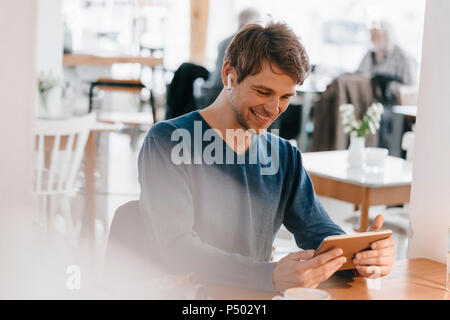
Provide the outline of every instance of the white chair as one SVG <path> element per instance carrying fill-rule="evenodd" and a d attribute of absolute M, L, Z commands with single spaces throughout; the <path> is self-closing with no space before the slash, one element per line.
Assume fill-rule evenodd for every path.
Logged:
<path fill-rule="evenodd" d="M 415 125 L 413 125 L 412 131 L 405 132 L 403 135 L 402 140 L 402 149 L 406 151 L 406 160 L 412 162 L 413 160 L 414 149 L 415 141 Z"/>
<path fill-rule="evenodd" d="M 76 192 L 75 182 L 80 166 L 85 146 L 88 138 L 89 132 L 95 121 L 95 114 L 89 114 L 88 116 L 58 120 L 54 119 L 37 119 L 35 132 L 36 140 L 35 192 L 35 198 L 38 203 L 37 207 L 38 221 L 43 224 L 46 230 L 53 227 L 55 213 L 58 205 L 65 222 L 66 232 L 71 244 L 76 245 L 81 228 L 81 221 L 78 225 L 74 225 L 71 212 L 70 203 L 70 197 L 74 196 Z"/>

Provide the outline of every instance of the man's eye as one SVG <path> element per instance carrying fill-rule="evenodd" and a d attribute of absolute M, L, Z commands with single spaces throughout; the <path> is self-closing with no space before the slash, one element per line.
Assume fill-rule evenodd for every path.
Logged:
<path fill-rule="evenodd" d="M 258 93 L 265 96 L 269 95 L 270 93 L 258 90 L 257 91 Z"/>

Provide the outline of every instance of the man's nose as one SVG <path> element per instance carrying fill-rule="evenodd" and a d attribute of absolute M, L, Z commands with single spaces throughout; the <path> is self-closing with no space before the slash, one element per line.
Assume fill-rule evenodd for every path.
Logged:
<path fill-rule="evenodd" d="M 280 104 L 280 100 L 279 97 L 273 96 L 273 98 L 271 100 L 269 107 L 270 107 L 270 111 L 272 115 L 275 115 L 279 113 Z"/>

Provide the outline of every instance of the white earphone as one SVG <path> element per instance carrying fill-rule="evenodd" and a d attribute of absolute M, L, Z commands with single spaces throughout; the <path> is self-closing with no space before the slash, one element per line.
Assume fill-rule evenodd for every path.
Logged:
<path fill-rule="evenodd" d="M 230 90 L 231 90 L 231 81 L 232 75 L 230 72 L 227 77 L 227 89 Z"/>

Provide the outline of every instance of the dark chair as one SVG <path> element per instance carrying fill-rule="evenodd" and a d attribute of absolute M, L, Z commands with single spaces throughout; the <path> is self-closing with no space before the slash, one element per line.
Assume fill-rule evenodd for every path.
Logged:
<path fill-rule="evenodd" d="M 145 269 L 146 265 L 154 267 L 159 264 L 158 255 L 150 232 L 148 232 L 147 225 L 140 213 L 139 200 L 130 201 L 120 206 L 115 212 L 112 222 L 109 234 L 105 263 L 105 270 L 110 271 L 120 269 L 120 263 L 132 264 L 129 262 L 130 257 L 136 258 L 139 270 Z"/>
<path fill-rule="evenodd" d="M 206 80 L 209 76 L 208 70 L 201 66 L 191 63 L 183 63 L 175 72 L 172 80 L 168 87 L 167 92 L 166 115 L 166 119 L 171 119 L 191 112 L 197 109 L 194 93 L 194 81 L 199 78 Z"/>
<path fill-rule="evenodd" d="M 280 115 L 279 120 L 280 118 L 280 137 L 288 140 L 293 139 L 297 139 L 300 134 L 301 130 L 302 114 L 302 109 L 303 109 L 302 105 L 290 104 L 284 113 Z"/>
<path fill-rule="evenodd" d="M 163 279 L 168 276 L 175 276 L 167 273 L 161 262 L 160 257 L 156 248 L 154 239 L 146 223 L 140 213 L 139 201 L 130 201 L 120 206 L 115 212 L 111 226 L 108 242 L 105 264 L 105 272 L 104 276 L 111 281 L 123 283 L 126 288 L 130 288 L 130 293 L 133 294 L 133 288 L 138 290 L 138 295 L 141 299 L 139 288 L 143 288 L 148 291 L 151 288 L 153 280 Z M 149 292 L 151 297 L 153 293 L 158 297 L 166 299 L 207 299 L 206 292 L 202 286 L 194 283 L 192 274 L 187 274 L 175 280 L 171 279 L 165 281 L 171 281 L 169 287 L 154 287 L 157 292 Z"/>
<path fill-rule="evenodd" d="M 105 91 L 119 91 L 140 94 L 142 89 L 146 88 L 150 93 L 150 98 L 149 102 L 150 104 L 153 117 L 153 120 L 156 124 L 156 110 L 154 96 L 153 91 L 144 84 L 139 80 L 124 80 L 108 78 L 101 78 L 96 81 L 91 83 L 89 93 L 89 112 L 93 112 L 93 97 L 95 88 Z M 143 108 L 143 101 L 141 98 L 140 111 L 141 112 Z"/>

